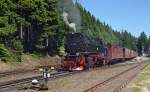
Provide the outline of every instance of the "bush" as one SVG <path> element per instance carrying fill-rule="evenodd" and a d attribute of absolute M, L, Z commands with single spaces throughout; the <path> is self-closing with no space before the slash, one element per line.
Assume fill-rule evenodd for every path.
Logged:
<path fill-rule="evenodd" d="M 0 44 L 0 57 L 2 61 L 7 61 L 10 55 L 9 50 L 3 45 L 5 44 Z"/>
<path fill-rule="evenodd" d="M 18 52 L 22 52 L 23 48 L 23 46 L 21 42 L 22 41 L 16 41 L 14 44 L 15 50 L 20 51 Z"/>

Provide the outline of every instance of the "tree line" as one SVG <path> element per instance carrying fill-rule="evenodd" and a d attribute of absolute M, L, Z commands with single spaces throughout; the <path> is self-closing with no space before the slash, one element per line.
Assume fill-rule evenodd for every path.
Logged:
<path fill-rule="evenodd" d="M 63 46 L 63 42 L 58 39 L 62 39 L 63 36 L 60 35 L 62 35 L 64 30 L 62 26 L 63 26 L 63 24 L 61 20 L 61 17 L 59 13 L 57 3 L 59 2 L 56 0 L 1 0 L 0 3 L 0 51 L 0 56 L 4 61 L 11 60 L 7 58 L 9 58 L 13 55 L 16 55 L 13 57 L 18 57 L 14 60 L 17 60 L 21 54 L 21 53 L 25 52 L 23 53 L 30 52 L 28 53 L 40 52 L 46 54 L 48 50 L 52 49 L 57 50 Z"/>
<path fill-rule="evenodd" d="M 150 36 L 148 37 L 143 31 L 138 38 L 137 43 L 137 51 L 139 54 L 140 55 L 144 54 L 142 53 L 149 54 L 150 54 Z"/>
<path fill-rule="evenodd" d="M 127 30 L 121 30 L 121 32 L 113 29 L 110 25 L 105 23 L 106 22 L 103 22 L 98 19 L 96 19 L 94 15 L 93 15 L 79 4 L 78 2 L 77 4 L 76 4 L 80 11 L 82 17 L 81 26 L 82 30 L 80 30 L 84 33 L 89 35 L 90 36 L 91 36 L 101 39 L 105 42 L 112 44 L 118 45 L 119 46 L 126 47 L 133 50 L 136 50 L 136 46 L 137 38 L 133 36 L 130 32 L 127 32 Z"/>
<path fill-rule="evenodd" d="M 66 49 L 65 48 L 65 34 L 72 31 L 72 29 L 65 25 L 65 24 L 62 17 L 62 11 L 67 7 L 60 7 L 59 4 L 59 0 L 0 0 L 0 59 L 3 61 L 21 61 L 22 52 L 23 53 L 39 53 L 43 55 L 47 55 L 58 54 Z M 137 50 L 136 47 L 138 47 L 138 50 L 144 46 L 144 51 L 147 51 L 149 42 L 143 42 L 143 39 L 144 38 L 145 39 L 145 36 L 143 37 L 143 36 L 138 38 L 135 37 L 125 30 L 122 30 L 122 32 L 119 32 L 115 30 L 109 25 L 107 23 L 103 22 L 98 19 L 83 7 L 80 3 L 76 2 L 75 3 L 71 0 L 71 6 L 69 7 L 76 7 L 79 11 L 81 19 L 81 23 L 80 23 L 76 26 L 82 26 L 78 28 L 77 32 L 81 32 L 91 37 L 101 39 L 105 42 L 113 44 L 115 44 L 135 50 Z M 70 18 L 70 22 L 74 19 L 76 20 L 76 18 L 72 17 L 74 18 Z M 147 37 L 144 41 L 148 41 Z M 74 11 L 74 8 L 69 8 L 69 9 L 73 9 Z M 138 44 L 142 44 L 142 46 L 140 45 Z"/>

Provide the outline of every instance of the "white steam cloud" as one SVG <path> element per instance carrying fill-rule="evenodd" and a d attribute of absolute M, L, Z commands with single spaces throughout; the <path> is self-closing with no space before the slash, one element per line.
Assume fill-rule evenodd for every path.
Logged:
<path fill-rule="evenodd" d="M 75 5 L 73 1 L 74 0 L 58 0 L 59 2 L 60 11 L 62 14 L 64 21 L 66 24 L 67 25 L 75 30 L 75 31 L 80 32 L 81 26 L 80 28 L 81 24 L 81 19 L 80 12 L 76 6 Z"/>
<path fill-rule="evenodd" d="M 68 26 L 74 30 L 76 33 L 76 24 L 74 23 L 69 23 L 68 18 L 68 13 L 64 12 L 63 13 L 62 17 L 63 15 L 63 19 L 67 26 Z"/>

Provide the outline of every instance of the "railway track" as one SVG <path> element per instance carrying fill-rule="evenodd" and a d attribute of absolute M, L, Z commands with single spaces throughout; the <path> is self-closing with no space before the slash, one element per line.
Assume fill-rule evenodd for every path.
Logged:
<path fill-rule="evenodd" d="M 121 91 L 125 86 L 126 88 L 126 86 L 132 79 L 136 77 L 138 73 L 135 73 L 135 74 L 131 76 L 126 80 L 123 82 L 116 88 L 115 89 L 113 92 L 121 92 Z M 141 70 L 142 70 L 148 66 L 150 64 L 147 64 L 140 69 Z"/>
<path fill-rule="evenodd" d="M 143 63 L 139 63 L 139 64 L 128 69 L 124 71 L 109 78 L 103 81 L 98 84 L 97 84 L 92 87 L 85 90 L 84 92 L 95 92 L 95 90 L 99 89 L 104 86 L 106 85 L 109 86 L 107 84 L 118 78 L 122 75 L 125 74 L 134 69 L 140 68 L 140 70 L 144 69 L 149 63 L 145 63 L 147 64 Z M 126 83 L 129 83 L 138 73 L 139 72 L 136 73 L 123 82 L 120 84 L 122 85 L 120 85 L 116 88 L 115 89 L 113 92 L 120 92 L 123 87 L 126 87 L 124 86 L 128 84 Z M 142 64 L 146 64 L 143 66 L 141 66 Z M 100 91 L 101 90 L 97 91 L 100 92 Z"/>
<path fill-rule="evenodd" d="M 37 69 L 34 69 L 30 70 L 24 70 L 12 71 L 4 72 L 0 72 L 0 78 L 6 77 L 11 75 L 20 74 L 31 72 L 33 72 Z M 107 66 L 95 68 L 95 70 L 98 69 L 99 71 L 99 68 L 101 69 L 105 69 L 118 67 L 123 66 L 135 64 L 133 63 L 131 64 L 125 64 L 115 65 L 111 65 Z"/>
<path fill-rule="evenodd" d="M 0 82 L 0 90 L 6 88 L 12 87 L 17 85 L 31 83 L 32 78 L 33 79 L 42 80 L 44 79 L 42 75 L 38 76 L 37 76 L 26 78 L 15 80 L 8 81 Z M 54 79 L 58 78 L 63 77 L 74 74 L 75 73 L 77 72 L 59 72 L 51 74 L 51 77 L 48 79 Z"/>
<path fill-rule="evenodd" d="M 34 69 L 32 70 L 24 70 L 12 71 L 4 72 L 0 72 L 0 78 L 12 75 L 17 74 L 21 74 L 30 72 L 34 72 L 36 70 Z"/>
<path fill-rule="evenodd" d="M 125 66 L 131 65 L 145 63 L 143 62 L 136 62 L 132 63 L 123 63 L 111 65 L 99 67 L 94 69 L 94 70 L 98 70 L 102 69 L 102 70 L 115 68 Z"/>
<path fill-rule="evenodd" d="M 44 68 L 44 66 L 37 66 L 33 69 L 30 69 L 26 70 L 22 69 L 11 71 L 4 72 L 0 72 L 0 78 L 10 76 L 11 75 L 20 74 L 32 72 L 38 72 L 36 71 L 40 68 Z M 45 66 L 49 68 L 52 66 L 48 65 L 49 66 Z"/>
<path fill-rule="evenodd" d="M 17 85 L 31 83 L 31 80 L 34 79 L 43 80 L 43 76 L 41 75 L 39 76 L 30 77 L 26 78 L 20 79 L 8 81 L 0 82 L 0 89 L 2 89 L 12 87 Z M 88 70 L 84 71 L 78 72 L 59 72 L 51 74 L 51 77 L 48 79 L 50 80 L 63 77 L 70 75 L 72 75 L 78 73 L 84 72 L 88 72 Z M 130 65 L 136 64 L 138 63 L 134 63 L 130 64 L 127 64 L 113 65 L 108 66 L 104 67 L 96 68 L 92 70 L 102 70 L 114 68 L 125 66 Z"/>

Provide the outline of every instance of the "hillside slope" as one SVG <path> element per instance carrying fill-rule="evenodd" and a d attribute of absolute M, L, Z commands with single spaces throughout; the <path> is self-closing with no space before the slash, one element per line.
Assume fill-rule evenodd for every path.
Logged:
<path fill-rule="evenodd" d="M 74 3 L 72 0 L 59 0 L 0 0 L 0 59 L 3 61 L 11 61 L 9 62 L 16 61 L 20 61 L 21 63 L 21 59 L 22 53 L 32 53 L 41 54 L 44 56 L 54 54 L 59 54 L 59 52 L 64 51 L 64 43 L 65 35 L 67 32 L 71 32 L 74 30 L 68 26 L 63 19 L 62 15 L 64 11 L 68 13 L 69 17 L 68 21 L 74 26 L 76 25 L 76 31 L 78 32 L 82 32 L 86 34 L 91 37 L 101 39 L 106 42 L 108 43 L 121 45 L 121 46 L 130 48 L 131 49 L 135 49 L 136 47 L 136 38 L 126 31 L 120 32 L 114 31 L 112 27 L 104 22 L 102 22 L 84 8 L 77 2 Z"/>

